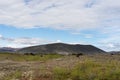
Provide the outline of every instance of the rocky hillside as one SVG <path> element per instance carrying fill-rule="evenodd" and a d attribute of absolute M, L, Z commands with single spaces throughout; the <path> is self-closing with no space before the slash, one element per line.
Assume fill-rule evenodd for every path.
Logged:
<path fill-rule="evenodd" d="M 88 45 L 82 45 L 78 44 L 74 45 L 61 43 L 53 43 L 55 44 L 51 44 L 41 45 L 35 46 L 23 48 L 19 50 L 18 51 L 18 52 L 23 53 L 39 53 L 40 54 L 41 53 L 46 54 L 51 53 L 64 54 L 68 55 L 66 54 L 76 54 L 80 53 L 87 54 L 102 53 L 104 53 L 106 52 L 100 49 L 95 47 L 96 46 Z"/>

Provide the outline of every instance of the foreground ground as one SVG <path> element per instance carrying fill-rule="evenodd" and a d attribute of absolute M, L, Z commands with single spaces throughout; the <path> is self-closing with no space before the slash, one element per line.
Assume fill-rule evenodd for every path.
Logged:
<path fill-rule="evenodd" d="M 79 58 L 75 56 L 70 56 L 52 55 L 46 55 L 42 57 L 38 55 L 34 56 L 30 55 L 25 55 L 7 54 L 0 54 L 0 80 L 120 80 L 120 55 L 105 55 L 107 54 L 101 55 L 84 55 L 79 57 Z"/>

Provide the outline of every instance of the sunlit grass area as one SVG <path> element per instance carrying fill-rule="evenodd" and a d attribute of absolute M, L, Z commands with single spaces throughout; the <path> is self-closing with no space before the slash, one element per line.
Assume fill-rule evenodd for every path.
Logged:
<path fill-rule="evenodd" d="M 6 53 L 0 53 L 0 60 L 4 60 L 17 61 L 45 61 L 51 59 L 62 57 L 62 55 L 56 54 L 50 54 L 42 55 L 42 56 L 38 54 L 39 55 L 28 55 L 20 54 Z"/>
<path fill-rule="evenodd" d="M 76 67 L 71 68 L 73 69 L 61 68 L 59 67 L 54 69 L 54 79 L 57 80 L 69 80 L 67 79 L 74 80 L 120 80 L 120 63 L 118 61 L 114 61 L 102 63 L 91 61 L 89 59 L 81 63 L 77 63 L 79 64 L 74 66 Z"/>
<path fill-rule="evenodd" d="M 8 73 L 3 74 L 4 76 L 3 75 L 1 79 L 4 80 L 120 80 L 120 55 L 105 55 L 107 54 L 99 55 L 83 55 L 79 57 L 77 57 L 74 55 L 67 56 L 57 55 L 45 55 L 42 57 L 41 57 L 38 55 L 33 56 L 31 55 L 19 55 L 19 56 L 16 54 L 0 54 L 0 59 L 6 59 L 4 58 L 8 57 L 8 60 L 18 61 L 18 62 L 15 67 L 14 64 L 10 64 L 9 62 L 9 67 L 6 67 L 6 64 L 4 67 L 5 70 L 1 70 L 1 74 L 3 72 L 7 72 L 8 70 Z M 45 62 L 41 63 L 38 62 L 40 61 L 44 61 L 45 59 Z M 35 61 L 35 63 L 28 63 L 32 61 Z M 22 64 L 20 63 L 23 62 Z"/>

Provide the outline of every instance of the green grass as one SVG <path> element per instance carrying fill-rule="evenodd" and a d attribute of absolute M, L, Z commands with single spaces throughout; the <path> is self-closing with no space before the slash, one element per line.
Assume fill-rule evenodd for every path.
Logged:
<path fill-rule="evenodd" d="M 39 55 L 33 55 L 35 56 L 31 55 L 25 55 L 19 54 L 5 53 L 0 53 L 0 61 L 5 60 L 19 61 L 45 61 L 51 59 L 53 59 L 62 57 L 62 55 L 55 54 L 51 54 L 43 55 L 43 57 L 42 57 Z"/>
<path fill-rule="evenodd" d="M 87 59 L 81 63 L 79 63 L 71 69 L 68 70 L 67 68 L 60 68 L 62 67 L 56 68 L 54 70 L 54 80 L 69 80 L 67 79 L 74 80 L 120 80 L 120 62 L 114 60 L 109 62 L 106 61 L 102 63 L 100 62 L 94 62 L 94 58 L 93 60 L 89 59 Z"/>
<path fill-rule="evenodd" d="M 70 77 L 70 73 L 68 69 L 64 68 L 56 67 L 53 71 L 54 80 L 66 80 Z"/>

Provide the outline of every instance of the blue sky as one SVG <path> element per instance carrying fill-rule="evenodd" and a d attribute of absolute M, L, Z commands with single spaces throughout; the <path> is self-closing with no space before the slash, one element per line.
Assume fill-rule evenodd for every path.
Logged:
<path fill-rule="evenodd" d="M 5 1 L 0 0 L 0 47 L 24 47 L 43 44 L 60 42 L 74 44 L 91 44 L 96 46 L 104 50 L 109 51 L 116 50 L 120 50 L 120 21 L 120 1 L 118 0 L 67 0 L 18 0 L 3 0 Z"/>

